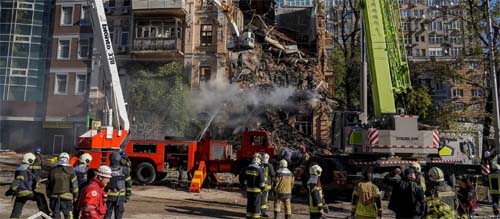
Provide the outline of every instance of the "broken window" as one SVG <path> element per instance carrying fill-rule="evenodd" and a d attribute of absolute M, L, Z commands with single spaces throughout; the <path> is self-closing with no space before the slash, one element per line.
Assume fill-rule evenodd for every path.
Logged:
<path fill-rule="evenodd" d="M 200 39 L 200 45 L 203 46 L 211 46 L 212 44 L 212 25 L 210 24 L 203 24 L 202 26 L 201 24 Z"/>
<path fill-rule="evenodd" d="M 200 84 L 204 83 L 209 81 L 211 77 L 211 70 L 210 66 L 200 66 L 199 71 L 200 74 L 199 79 Z"/>

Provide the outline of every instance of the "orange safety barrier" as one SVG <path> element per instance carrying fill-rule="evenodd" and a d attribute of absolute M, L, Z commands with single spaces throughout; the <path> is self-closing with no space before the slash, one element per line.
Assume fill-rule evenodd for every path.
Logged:
<path fill-rule="evenodd" d="M 206 177 L 206 166 L 204 161 L 200 161 L 197 170 L 195 170 L 194 175 L 191 181 L 190 187 L 189 188 L 189 192 L 201 192 L 201 188 Z"/>

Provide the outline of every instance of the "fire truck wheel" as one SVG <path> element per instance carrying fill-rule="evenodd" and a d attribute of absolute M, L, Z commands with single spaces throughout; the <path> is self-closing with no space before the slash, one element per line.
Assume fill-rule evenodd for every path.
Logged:
<path fill-rule="evenodd" d="M 139 164 L 136 170 L 136 176 L 139 183 L 144 184 L 150 184 L 154 182 L 156 177 L 156 172 L 154 167 L 151 163 L 147 162 L 142 162 L 144 163 Z"/>

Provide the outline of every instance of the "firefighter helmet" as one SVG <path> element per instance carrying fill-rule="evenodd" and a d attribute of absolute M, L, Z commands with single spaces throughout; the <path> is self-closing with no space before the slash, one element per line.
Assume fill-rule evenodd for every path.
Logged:
<path fill-rule="evenodd" d="M 122 158 L 126 158 L 127 156 L 126 152 L 125 151 L 121 151 L 120 154 Z"/>
<path fill-rule="evenodd" d="M 438 182 L 444 181 L 444 174 L 442 170 L 440 168 L 436 167 L 433 167 L 429 170 L 428 175 L 429 173 L 429 178 L 431 181 Z"/>
<path fill-rule="evenodd" d="M 82 154 L 79 158 L 79 162 L 82 164 L 84 164 L 89 165 L 92 160 L 92 156 L 88 153 L 86 153 Z"/>
<path fill-rule="evenodd" d="M 322 168 L 318 165 L 317 164 L 312 166 L 311 166 L 309 170 L 309 174 L 311 175 L 320 176 L 322 172 Z"/>
<path fill-rule="evenodd" d="M 96 175 L 106 178 L 111 178 L 112 176 L 112 170 L 110 169 L 111 168 L 105 165 L 103 165 L 99 167 L 96 172 Z"/>
<path fill-rule="evenodd" d="M 279 167 L 282 168 L 287 168 L 287 161 L 284 159 L 282 159 L 279 164 Z"/>
<path fill-rule="evenodd" d="M 34 154 L 32 153 L 28 153 L 24 154 L 22 161 L 22 163 L 31 165 L 32 164 L 33 164 L 36 158 Z"/>
<path fill-rule="evenodd" d="M 40 147 L 36 147 L 34 150 L 35 153 L 41 153 L 41 148 Z"/>
<path fill-rule="evenodd" d="M 262 155 L 261 154 L 257 152 L 257 154 L 256 152 L 253 156 L 253 158 L 258 158 L 262 160 Z"/>
<path fill-rule="evenodd" d="M 492 163 L 490 169 L 493 170 L 500 170 L 500 165 L 496 163 Z"/>
<path fill-rule="evenodd" d="M 254 157 L 252 161 L 252 163 L 255 163 L 259 165 L 261 164 L 261 159 L 258 157 Z"/>
<path fill-rule="evenodd" d="M 269 158 L 270 158 L 269 154 L 265 153 L 264 154 L 262 160 L 262 162 L 266 164 L 269 163 Z"/>
<path fill-rule="evenodd" d="M 64 152 L 63 152 L 59 155 L 58 160 L 62 160 L 64 157 L 68 162 L 70 158 L 70 157 L 68 153 Z"/>
<path fill-rule="evenodd" d="M 412 162 L 410 166 L 414 168 L 417 173 L 420 173 L 421 171 L 421 165 L 417 162 Z"/>

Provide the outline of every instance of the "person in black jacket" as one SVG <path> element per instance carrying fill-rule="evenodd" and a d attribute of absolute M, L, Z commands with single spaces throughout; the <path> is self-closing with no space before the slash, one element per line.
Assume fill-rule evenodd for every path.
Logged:
<path fill-rule="evenodd" d="M 400 175 L 401 171 L 399 168 L 396 168 L 394 172 L 390 174 L 386 175 L 383 182 L 392 187 L 392 193 L 388 207 L 391 210 L 395 212 L 396 218 L 413 219 L 419 219 L 423 213 L 424 199 L 424 192 L 422 188 L 416 181 L 416 174 L 414 168 L 406 168 L 404 176 L 396 177 L 396 175 Z"/>

